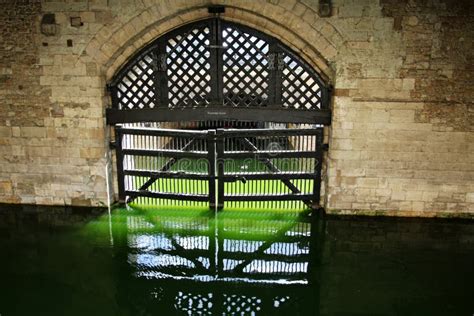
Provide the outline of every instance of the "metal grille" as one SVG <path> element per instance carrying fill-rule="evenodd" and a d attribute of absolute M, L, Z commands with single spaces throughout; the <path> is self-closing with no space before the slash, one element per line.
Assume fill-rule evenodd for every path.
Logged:
<path fill-rule="evenodd" d="M 287 47 L 276 39 L 259 32 L 243 26 L 215 18 L 190 24 L 175 30 L 157 39 L 124 66 L 109 85 L 113 108 L 107 110 L 107 124 L 152 121 L 175 121 L 192 120 L 207 121 L 222 118 L 234 120 L 269 121 L 268 116 L 274 122 L 323 124 L 330 125 L 329 94 L 329 86 L 322 80 L 320 75 Z M 127 109 L 127 115 L 120 112 Z"/>
<path fill-rule="evenodd" d="M 222 33 L 224 50 L 223 59 L 223 81 L 224 105 L 239 106 L 264 106 L 268 104 L 268 81 L 269 77 L 268 64 L 269 43 L 258 37 L 242 31 L 233 26 L 228 26 L 224 28 Z"/>
<path fill-rule="evenodd" d="M 283 80 L 282 85 L 282 98 L 283 106 L 287 108 L 315 110 L 322 108 L 322 88 L 316 76 L 309 71 L 293 57 L 288 54 L 284 54 L 282 76 Z"/>
<path fill-rule="evenodd" d="M 117 84 L 117 92 L 118 108 L 122 110 L 135 109 L 152 108 L 156 105 L 155 100 L 155 79 L 156 71 L 155 62 L 156 60 L 154 52 L 148 52 L 135 61 Z"/>
<path fill-rule="evenodd" d="M 211 91 L 210 79 L 210 54 L 209 41 L 210 31 L 209 27 L 202 27 L 198 28 L 194 28 L 184 34 L 178 34 L 167 41 L 166 50 L 167 57 L 166 62 L 168 86 L 169 107 L 203 106 L 209 104 L 209 95 Z"/>

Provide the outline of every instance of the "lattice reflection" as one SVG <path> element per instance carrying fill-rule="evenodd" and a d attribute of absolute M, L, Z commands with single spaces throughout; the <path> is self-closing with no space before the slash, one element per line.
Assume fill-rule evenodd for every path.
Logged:
<path fill-rule="evenodd" d="M 130 265 L 134 280 L 139 284 L 149 284 L 154 285 L 149 294 L 151 306 L 158 300 L 169 303 L 177 313 L 188 315 L 268 315 L 273 313 L 286 314 L 292 311 L 298 314 L 302 312 L 301 301 L 314 299 L 315 292 L 311 289 L 316 271 L 314 264 L 314 243 L 320 243 L 320 236 L 315 227 L 316 220 L 294 213 L 235 211 L 219 213 L 217 216 L 197 210 L 151 210 L 137 208 L 126 212 L 126 224 L 128 253 L 126 259 Z M 142 300 L 143 294 L 133 291 L 131 292 Z"/>

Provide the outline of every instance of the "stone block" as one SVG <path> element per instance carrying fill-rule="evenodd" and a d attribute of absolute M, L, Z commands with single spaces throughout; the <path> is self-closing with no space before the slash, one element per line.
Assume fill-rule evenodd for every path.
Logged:
<path fill-rule="evenodd" d="M 80 151 L 80 157 L 83 158 L 99 159 L 103 157 L 104 156 L 104 152 L 103 148 L 81 148 Z"/>
<path fill-rule="evenodd" d="M 397 110 L 390 110 L 390 122 L 395 123 L 400 122 L 407 123 L 414 122 L 415 120 L 415 111 L 413 110 L 401 110 L 395 109 Z"/>
<path fill-rule="evenodd" d="M 466 194 L 466 202 L 469 203 L 474 203 L 474 192 L 470 192 Z"/>
<path fill-rule="evenodd" d="M 360 158 L 360 152 L 358 151 L 331 150 L 329 153 L 329 155 L 331 159 L 342 160 L 359 160 Z"/>
<path fill-rule="evenodd" d="M 94 23 L 96 20 L 96 13 L 94 12 L 89 11 L 85 11 L 80 13 L 80 16 L 83 23 Z"/>
<path fill-rule="evenodd" d="M 378 188 L 379 186 L 379 179 L 377 178 L 358 178 L 357 181 L 357 186 L 361 188 Z"/>
<path fill-rule="evenodd" d="M 434 191 L 424 191 L 422 194 L 422 201 L 427 202 L 432 202 L 438 197 L 439 193 L 440 192 Z"/>
<path fill-rule="evenodd" d="M 0 180 L 0 195 L 9 195 L 13 194 L 13 188 L 12 184 L 10 180 Z"/>
<path fill-rule="evenodd" d="M 406 200 L 406 193 L 407 192 L 403 191 L 394 190 L 393 192 L 392 190 L 391 200 L 394 201 L 402 201 Z"/>
<path fill-rule="evenodd" d="M 0 137 L 11 137 L 12 135 L 12 128 L 7 126 L 0 126 Z"/>
<path fill-rule="evenodd" d="M 46 137 L 46 128 L 42 127 L 21 127 L 20 130 L 21 137 L 30 138 L 42 138 Z"/>

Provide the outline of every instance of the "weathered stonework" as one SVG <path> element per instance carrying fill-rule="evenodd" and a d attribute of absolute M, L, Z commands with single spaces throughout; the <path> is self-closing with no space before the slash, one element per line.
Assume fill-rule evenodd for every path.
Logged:
<path fill-rule="evenodd" d="M 187 23 L 208 17 L 208 4 L 222 4 L 227 6 L 223 18 L 250 26 L 274 36 L 295 50 L 334 86 L 333 123 L 326 136 L 330 145 L 325 176 L 325 206 L 328 212 L 417 216 L 472 216 L 474 212 L 474 116 L 473 59 L 474 19 L 471 1 L 334 0 L 331 18 L 318 17 L 318 1 L 299 0 L 248 1 L 242 0 L 109 1 L 105 0 L 61 1 L 10 1 L 3 3 L 0 12 L 0 202 L 70 205 L 99 205 L 107 202 L 106 169 L 109 131 L 104 122 L 104 109 L 110 104 L 105 85 L 125 61 L 146 44 L 168 31 Z M 41 34 L 40 21 L 45 13 L 55 14 L 56 36 Z M 83 25 L 76 27 L 70 25 L 71 17 L 80 17 Z"/>

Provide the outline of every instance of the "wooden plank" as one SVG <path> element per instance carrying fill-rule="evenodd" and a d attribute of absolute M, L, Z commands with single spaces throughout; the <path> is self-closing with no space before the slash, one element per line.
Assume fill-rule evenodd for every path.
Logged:
<path fill-rule="evenodd" d="M 176 200 L 197 201 L 206 202 L 208 201 L 208 194 L 194 194 L 172 193 L 168 193 L 149 191 L 127 190 L 124 192 L 127 196 L 135 198 L 138 197 L 145 197 Z"/>
<path fill-rule="evenodd" d="M 147 177 L 156 179 L 160 178 L 173 179 L 179 179 L 200 180 L 207 180 L 211 179 L 211 175 L 199 173 L 181 172 L 162 172 L 158 171 L 140 170 L 124 170 L 124 174 L 126 175 L 143 177 Z M 314 177 L 314 175 L 311 176 Z"/>
<path fill-rule="evenodd" d="M 304 123 L 313 124 L 330 125 L 331 121 L 331 114 L 330 110 L 302 110 L 267 108 L 237 108 L 225 107 L 217 105 L 203 108 L 164 108 L 142 109 L 120 110 L 112 108 L 106 109 L 107 124 L 112 125 L 122 123 L 147 122 L 157 122 L 196 121 L 229 120 L 258 121 L 265 122 L 290 123 Z"/>
<path fill-rule="evenodd" d="M 172 150 L 156 149 L 123 149 L 122 152 L 124 155 L 143 156 L 149 156 L 154 157 L 158 156 L 178 158 L 207 158 L 207 152 L 201 151 L 203 152 L 191 151 Z"/>
<path fill-rule="evenodd" d="M 266 165 L 273 173 L 278 173 L 282 171 L 274 165 L 271 161 L 270 159 L 264 158 L 258 160 L 262 162 L 262 163 Z M 300 194 L 301 192 L 298 187 L 295 186 L 292 182 L 287 179 L 282 179 L 281 181 L 290 189 L 292 193 L 296 194 Z M 242 144 L 249 149 L 254 151 L 258 151 L 258 148 L 247 138 L 243 138 L 242 140 Z M 302 201 L 309 207 L 311 207 L 312 203 L 310 199 L 301 198 Z"/>
<path fill-rule="evenodd" d="M 299 129 L 295 128 L 291 129 L 290 128 L 282 129 L 275 129 L 269 128 L 261 129 L 263 128 L 247 129 L 242 129 L 228 128 L 230 129 L 225 129 L 221 135 L 221 137 L 256 137 L 260 136 L 265 137 L 265 136 L 272 137 L 277 137 L 310 135 L 318 135 L 318 128 L 311 128 Z"/>
<path fill-rule="evenodd" d="M 163 137 L 178 137 L 207 138 L 207 131 L 193 130 L 168 129 L 162 128 L 155 128 L 133 127 L 122 127 L 121 130 L 123 134 L 132 135 L 141 135 Z"/>
<path fill-rule="evenodd" d="M 274 173 L 257 172 L 255 173 L 247 173 L 241 172 L 243 173 L 228 173 L 222 178 L 226 182 L 230 182 L 250 180 L 276 180 L 289 179 L 287 180 L 294 179 L 314 179 L 315 176 L 314 173 L 286 172 Z"/>
<path fill-rule="evenodd" d="M 280 201 L 309 200 L 314 196 L 311 194 L 294 193 L 292 194 L 274 194 L 272 195 L 268 194 L 252 195 L 225 195 L 225 200 L 228 201 Z"/>
<path fill-rule="evenodd" d="M 122 146 L 123 134 L 121 133 L 121 129 L 118 125 L 115 128 L 115 133 L 116 155 L 117 176 L 118 180 L 118 189 L 119 201 L 120 203 L 124 203 L 126 198 L 125 193 L 125 177 L 123 172 L 124 168 L 123 163 L 124 155 L 123 157 Z"/>
<path fill-rule="evenodd" d="M 242 159 L 246 158 L 265 159 L 288 158 L 314 158 L 315 153 L 311 151 L 233 151 L 229 152 L 225 152 L 223 155 L 223 158 L 229 158 Z"/>
<path fill-rule="evenodd" d="M 178 160 L 179 159 L 174 158 L 170 158 L 160 169 L 161 172 L 165 172 L 169 171 L 172 167 Z M 140 190 L 145 190 L 151 186 L 151 185 L 157 181 L 157 179 L 155 178 L 151 178 L 145 182 L 139 189 Z M 186 150 L 192 146 L 195 142 L 195 139 L 191 140 L 185 144 L 181 150 Z M 136 198 L 134 197 L 130 197 L 127 203 L 131 203 Z"/>
<path fill-rule="evenodd" d="M 214 130 L 208 132 L 207 144 L 208 154 L 208 163 L 209 161 L 208 174 L 209 179 L 208 181 L 209 203 L 209 207 L 215 211 L 216 205 L 216 182 L 215 178 L 216 174 L 216 152 L 215 147 L 216 137 L 215 139 L 216 131 Z"/>
<path fill-rule="evenodd" d="M 218 137 L 225 131 L 222 129 L 218 129 L 216 135 L 216 143 L 217 165 L 217 175 L 218 179 L 217 190 L 217 207 L 220 211 L 224 206 L 225 198 L 225 191 L 224 193 L 225 188 L 223 179 L 221 179 L 225 174 L 224 166 L 224 162 L 221 158 L 223 157 L 224 153 L 224 138 Z"/>

